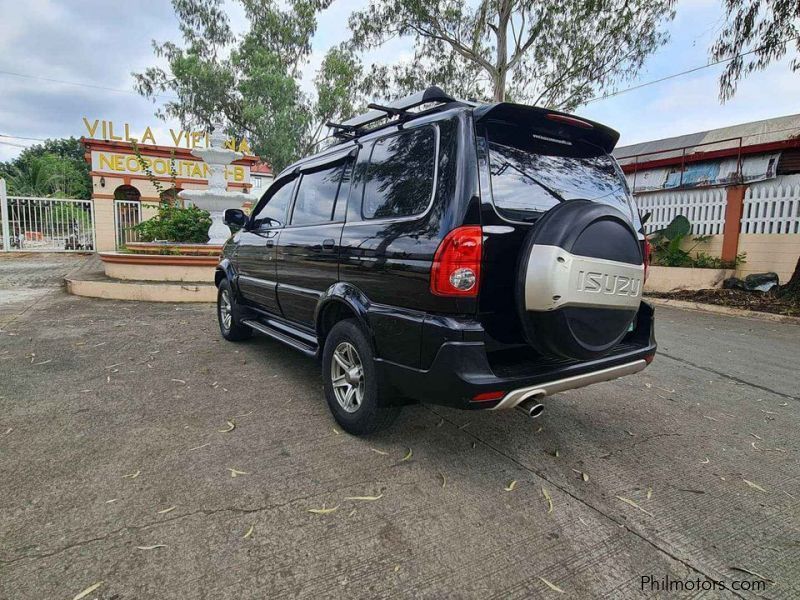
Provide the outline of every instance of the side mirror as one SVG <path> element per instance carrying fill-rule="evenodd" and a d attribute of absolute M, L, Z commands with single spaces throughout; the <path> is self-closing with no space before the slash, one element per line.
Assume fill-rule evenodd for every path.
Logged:
<path fill-rule="evenodd" d="M 230 208 L 225 210 L 223 219 L 225 224 L 229 226 L 234 226 L 239 228 L 243 228 L 247 222 L 248 218 L 242 209 Z"/>

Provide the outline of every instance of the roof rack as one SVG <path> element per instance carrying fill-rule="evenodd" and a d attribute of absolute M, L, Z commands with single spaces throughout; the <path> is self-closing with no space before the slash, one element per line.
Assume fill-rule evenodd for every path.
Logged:
<path fill-rule="evenodd" d="M 357 135 L 358 131 L 370 124 L 385 118 L 390 118 L 398 116 L 402 119 L 408 117 L 408 110 L 429 103 L 444 103 L 456 101 L 437 86 L 430 86 L 425 90 L 393 101 L 385 105 L 381 105 L 373 103 L 369 104 L 370 111 L 347 120 L 340 124 L 329 122 L 325 125 L 334 129 L 334 136 L 344 138 Z"/>

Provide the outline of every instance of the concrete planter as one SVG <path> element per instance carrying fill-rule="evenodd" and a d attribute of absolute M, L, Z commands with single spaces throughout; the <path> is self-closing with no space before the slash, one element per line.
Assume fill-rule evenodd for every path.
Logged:
<path fill-rule="evenodd" d="M 103 263 L 105 274 L 112 279 L 141 281 L 204 282 L 213 283 L 215 268 L 219 261 L 218 256 L 196 256 L 145 254 L 131 254 L 111 252 L 105 253 L 100 252 L 99 256 Z"/>
<path fill-rule="evenodd" d="M 138 254 L 175 256 L 175 255 L 198 256 L 219 256 L 221 253 L 222 245 L 203 244 L 173 243 L 135 242 L 127 242 L 126 247 L 130 253 Z"/>
<path fill-rule="evenodd" d="M 670 292 L 682 290 L 689 290 L 712 289 L 721 287 L 723 280 L 734 275 L 734 269 L 712 269 L 650 266 L 648 273 L 648 279 L 644 288 L 644 292 Z"/>

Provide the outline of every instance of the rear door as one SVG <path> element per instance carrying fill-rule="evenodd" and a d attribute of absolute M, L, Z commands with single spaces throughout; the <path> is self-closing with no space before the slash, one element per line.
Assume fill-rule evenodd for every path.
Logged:
<path fill-rule="evenodd" d="M 315 309 L 322 294 L 332 285 L 338 281 L 338 266 L 341 235 L 345 217 L 354 157 L 349 153 L 327 158 L 323 161 L 302 167 L 289 223 L 280 233 L 277 249 L 277 295 L 284 317 L 304 326 L 313 327 Z"/>
<path fill-rule="evenodd" d="M 237 234 L 239 242 L 236 257 L 239 290 L 246 302 L 269 312 L 279 315 L 280 309 L 277 300 L 277 291 L 276 244 L 280 230 L 285 226 L 286 218 L 297 179 L 293 176 L 274 182 L 259 202 L 247 227 Z"/>

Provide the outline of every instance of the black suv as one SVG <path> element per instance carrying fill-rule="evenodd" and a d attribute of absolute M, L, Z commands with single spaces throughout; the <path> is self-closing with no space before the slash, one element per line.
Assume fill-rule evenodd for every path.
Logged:
<path fill-rule="evenodd" d="M 533 417 L 541 413 L 543 396 L 640 371 L 654 358 L 653 309 L 641 299 L 647 264 L 647 250 L 641 221 L 620 168 L 610 154 L 620 135 L 603 125 L 559 112 L 510 103 L 480 104 L 456 100 L 434 87 L 338 124 L 332 124 L 338 143 L 283 170 L 248 216 L 238 208 L 226 211 L 226 223 L 241 228 L 225 245 L 216 274 L 219 325 L 224 338 L 238 342 L 257 330 L 321 360 L 326 400 L 338 423 L 351 434 L 365 434 L 389 425 L 405 402 L 422 401 L 466 409 L 521 408 Z"/>

